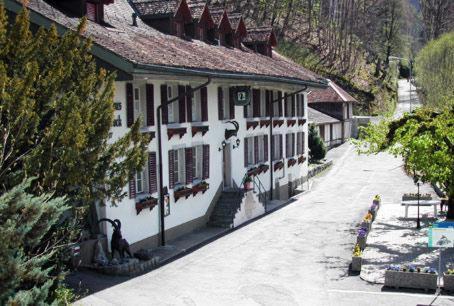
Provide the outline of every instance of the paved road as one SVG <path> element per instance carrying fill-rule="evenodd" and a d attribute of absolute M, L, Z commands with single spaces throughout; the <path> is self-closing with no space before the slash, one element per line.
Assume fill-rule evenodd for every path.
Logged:
<path fill-rule="evenodd" d="M 314 182 L 312 191 L 302 196 L 292 204 L 155 271 L 90 296 L 79 302 L 84 305 L 352 305 L 404 305 L 429 304 L 434 296 L 429 295 L 394 292 L 382 292 L 381 286 L 368 284 L 356 276 L 348 276 L 348 268 L 355 237 L 355 229 L 375 194 L 380 193 L 384 202 L 398 201 L 401 193 L 415 187 L 400 169 L 401 161 L 386 154 L 371 156 L 357 156 L 349 144 L 336 149 L 346 151 L 337 153 L 341 156 L 329 172 Z M 454 302 L 443 296 L 433 305 L 447 305 Z"/>
<path fill-rule="evenodd" d="M 398 96 L 399 102 L 396 108 L 395 117 L 400 117 L 404 112 L 408 112 L 411 110 L 413 110 L 421 105 L 418 97 L 416 93 L 416 87 L 405 79 L 398 80 Z"/>

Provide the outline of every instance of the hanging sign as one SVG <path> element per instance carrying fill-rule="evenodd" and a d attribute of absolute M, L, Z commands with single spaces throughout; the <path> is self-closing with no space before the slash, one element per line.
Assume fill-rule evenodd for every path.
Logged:
<path fill-rule="evenodd" d="M 251 88 L 248 86 L 236 86 L 238 87 L 234 87 L 234 104 L 238 106 L 244 106 L 249 104 L 251 100 Z"/>
<path fill-rule="evenodd" d="M 450 248 L 454 247 L 454 228 L 444 228 L 430 227 L 428 233 L 428 246 L 434 248 Z"/>

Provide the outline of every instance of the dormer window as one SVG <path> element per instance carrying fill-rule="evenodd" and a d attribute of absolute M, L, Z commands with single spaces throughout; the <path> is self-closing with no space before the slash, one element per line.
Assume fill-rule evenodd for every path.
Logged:
<path fill-rule="evenodd" d="M 189 23 L 184 25 L 184 33 L 186 38 L 190 39 L 195 37 L 195 27 L 194 23 Z"/>
<path fill-rule="evenodd" d="M 272 55 L 272 47 L 276 47 L 277 43 L 276 37 L 271 27 L 259 27 L 261 28 L 248 29 L 248 34 L 244 40 L 244 44 L 249 48 L 260 54 L 271 57 Z"/>
<path fill-rule="evenodd" d="M 104 22 L 104 4 L 106 4 L 102 1 L 98 2 L 99 1 L 93 2 L 86 1 L 86 15 L 88 19 L 97 23 L 101 23 Z"/>

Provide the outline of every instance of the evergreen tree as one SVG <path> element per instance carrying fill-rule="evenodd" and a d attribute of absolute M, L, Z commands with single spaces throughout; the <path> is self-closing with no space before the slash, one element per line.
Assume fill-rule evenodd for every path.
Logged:
<path fill-rule="evenodd" d="M 31 184 L 29 179 L 0 196 L 0 305 L 43 305 L 49 302 L 50 289 L 53 284 L 53 278 L 50 276 L 55 267 L 50 263 L 50 259 L 55 255 L 56 250 L 64 245 L 57 235 L 51 233 L 50 228 L 57 224 L 63 212 L 67 209 L 64 198 L 53 198 L 49 193 L 37 197 L 24 191 Z"/>
<path fill-rule="evenodd" d="M 309 127 L 308 144 L 310 152 L 310 160 L 313 161 L 318 161 L 322 159 L 326 156 L 327 150 L 323 140 L 321 138 L 316 129 L 314 125 L 310 125 Z"/>

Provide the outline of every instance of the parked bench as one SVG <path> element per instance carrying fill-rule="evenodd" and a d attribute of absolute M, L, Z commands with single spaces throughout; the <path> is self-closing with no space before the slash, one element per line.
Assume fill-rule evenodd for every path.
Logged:
<path fill-rule="evenodd" d="M 439 200 L 420 200 L 419 202 L 419 206 L 422 207 L 433 206 L 434 212 L 434 217 L 438 216 L 437 215 L 437 205 L 441 204 Z M 418 201 L 416 200 L 412 200 L 408 201 L 402 201 L 401 205 L 404 206 L 405 206 L 405 218 L 408 218 L 408 210 L 410 206 L 418 206 Z"/>

